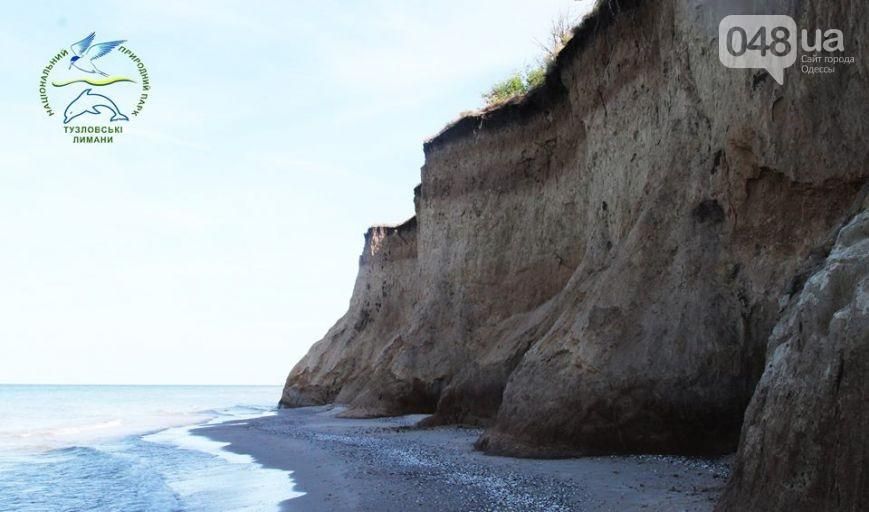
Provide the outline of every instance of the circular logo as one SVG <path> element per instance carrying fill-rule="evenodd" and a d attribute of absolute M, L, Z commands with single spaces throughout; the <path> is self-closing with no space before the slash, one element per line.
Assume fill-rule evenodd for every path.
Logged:
<path fill-rule="evenodd" d="M 113 143 L 117 135 L 124 133 L 124 126 L 140 115 L 148 100 L 150 83 L 147 67 L 138 55 L 128 47 L 125 40 L 97 41 L 93 32 L 85 38 L 60 51 L 50 59 L 42 71 L 39 82 L 39 96 L 44 110 L 48 116 L 58 118 L 73 143 Z"/>

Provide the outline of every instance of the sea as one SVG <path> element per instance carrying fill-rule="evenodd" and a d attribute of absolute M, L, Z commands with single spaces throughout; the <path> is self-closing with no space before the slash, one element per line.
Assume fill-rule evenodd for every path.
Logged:
<path fill-rule="evenodd" d="M 275 386 L 88 386 L 0 385 L 0 512 L 213 512 L 232 511 L 261 512 L 278 511 L 281 502 L 304 494 L 294 489 L 291 472 L 263 467 L 250 457 L 226 451 L 225 444 L 191 434 L 193 428 L 229 421 L 242 421 L 274 414 L 281 389 Z"/>

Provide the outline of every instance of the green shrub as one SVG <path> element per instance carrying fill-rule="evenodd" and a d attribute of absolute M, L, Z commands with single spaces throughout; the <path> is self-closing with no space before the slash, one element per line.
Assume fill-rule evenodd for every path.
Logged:
<path fill-rule="evenodd" d="M 488 93 L 482 94 L 487 106 L 492 106 L 500 104 L 512 99 L 526 94 L 533 89 L 542 85 L 545 80 L 547 71 L 573 34 L 572 28 L 575 22 L 566 15 L 561 15 L 552 24 L 549 35 L 550 39 L 545 43 L 538 43 L 544 51 L 543 55 L 535 66 L 530 67 L 523 72 L 516 72 L 506 79 L 495 84 Z"/>
<path fill-rule="evenodd" d="M 529 88 L 526 75 L 517 72 L 508 78 L 495 84 L 488 93 L 483 95 L 488 105 L 500 104 L 513 98 L 527 93 Z"/>
<path fill-rule="evenodd" d="M 547 72 L 548 63 L 547 65 L 540 65 L 526 71 L 525 81 L 529 90 L 540 86 L 544 83 Z"/>

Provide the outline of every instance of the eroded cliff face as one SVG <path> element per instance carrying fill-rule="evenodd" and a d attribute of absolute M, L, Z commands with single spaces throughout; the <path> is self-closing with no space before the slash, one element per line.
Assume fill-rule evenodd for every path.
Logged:
<path fill-rule="evenodd" d="M 372 383 L 376 368 L 388 368 L 392 363 L 392 359 L 403 350 L 399 329 L 410 315 L 417 296 L 417 288 L 413 285 L 417 270 L 417 220 L 413 218 L 398 227 L 376 226 L 367 230 L 359 271 L 348 311 L 310 351 L 289 375 L 280 401 L 283 406 L 294 407 L 336 402 L 348 403 L 355 400 L 361 405 L 354 410 L 356 415 L 369 416 L 397 414 L 420 409 L 419 399 L 399 381 L 386 382 L 382 377 Z M 369 401 L 363 395 L 373 390 L 380 394 L 392 392 L 392 400 Z M 434 404 L 428 404 L 422 410 L 430 410 Z"/>
<path fill-rule="evenodd" d="M 395 259 L 381 252 L 376 266 L 363 260 L 350 310 L 291 372 L 281 403 L 295 405 L 336 401 L 350 404 L 351 416 L 433 411 L 429 423 L 464 422 L 489 426 L 478 447 L 491 452 L 527 456 L 556 456 L 627 452 L 718 453 L 735 449 L 746 406 L 764 369 L 767 340 L 786 306 L 825 256 L 839 227 L 859 210 L 867 181 L 869 89 L 866 41 L 869 31 L 857 0 L 843 0 L 817 8 L 795 0 L 756 5 L 757 12 L 790 14 L 802 28 L 842 28 L 847 54 L 857 57 L 856 64 L 839 67 L 835 75 L 810 76 L 789 68 L 783 87 L 763 72 L 726 69 L 717 59 L 717 28 L 722 16 L 753 10 L 691 0 L 644 1 L 606 2 L 579 30 L 559 58 L 544 87 L 523 100 L 459 120 L 427 143 L 413 239 L 386 231 L 382 247 L 399 246 L 413 257 Z"/>
<path fill-rule="evenodd" d="M 770 338 L 768 364 L 748 409 L 733 477 L 718 510 L 736 512 L 786 510 L 858 511 L 869 508 L 869 346 L 869 212 L 862 212 L 842 230 L 832 251 L 821 268 L 808 281 L 800 293 L 794 296 Z"/>

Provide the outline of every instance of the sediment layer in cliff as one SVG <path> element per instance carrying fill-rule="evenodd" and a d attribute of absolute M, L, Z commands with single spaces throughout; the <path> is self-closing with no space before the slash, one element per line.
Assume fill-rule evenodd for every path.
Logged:
<path fill-rule="evenodd" d="M 368 234 L 349 311 L 290 373 L 281 403 L 290 406 L 337 402 L 349 404 L 348 414 L 363 416 L 417 412 L 433 412 L 429 423 L 476 423 L 489 427 L 477 446 L 489 452 L 527 456 L 557 456 L 636 452 L 714 454 L 736 448 L 746 408 L 767 362 L 767 341 L 810 274 L 821 265 L 837 230 L 860 209 L 869 175 L 869 77 L 865 57 L 831 77 L 805 76 L 790 68 L 782 87 L 762 71 L 726 69 L 717 59 L 717 28 L 722 16 L 740 13 L 718 1 L 604 2 L 559 56 L 543 87 L 522 100 L 458 120 L 426 144 L 414 221 L 396 228 L 372 228 Z M 817 9 L 796 0 L 775 3 L 775 11 L 790 15 L 806 27 L 842 28 L 846 47 L 857 50 L 869 31 L 857 0 L 841 0 Z"/>

